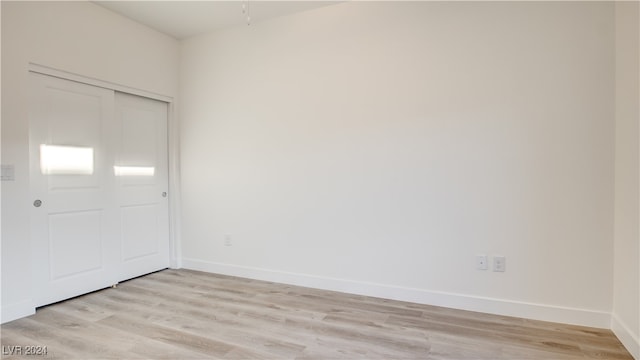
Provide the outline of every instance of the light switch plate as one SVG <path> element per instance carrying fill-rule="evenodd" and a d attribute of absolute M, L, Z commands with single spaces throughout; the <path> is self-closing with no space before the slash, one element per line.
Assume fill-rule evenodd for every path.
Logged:
<path fill-rule="evenodd" d="M 493 259 L 493 271 L 496 272 L 504 272 L 506 269 L 506 258 L 503 256 L 494 256 Z"/>
<path fill-rule="evenodd" d="M 12 165 L 3 165 L 5 164 L 1 165 L 1 171 L 0 180 L 3 181 L 15 181 L 15 166 L 11 164 Z"/>

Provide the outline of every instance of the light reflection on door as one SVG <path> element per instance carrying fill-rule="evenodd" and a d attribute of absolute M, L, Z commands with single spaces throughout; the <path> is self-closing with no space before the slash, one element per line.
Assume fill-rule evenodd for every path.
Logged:
<path fill-rule="evenodd" d="M 154 176 L 155 172 L 155 167 L 145 166 L 114 166 L 114 171 L 116 176 Z"/>
<path fill-rule="evenodd" d="M 92 175 L 94 171 L 94 149 L 90 147 L 52 145 L 40 144 L 40 164 L 42 175 Z"/>

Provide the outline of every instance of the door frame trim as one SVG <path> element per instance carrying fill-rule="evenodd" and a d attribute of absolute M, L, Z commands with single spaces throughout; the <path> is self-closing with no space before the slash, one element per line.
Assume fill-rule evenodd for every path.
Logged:
<path fill-rule="evenodd" d="M 173 97 L 160 94 L 132 87 L 111 82 L 89 77 L 74 73 L 34 63 L 29 63 L 28 68 L 29 72 L 33 72 L 77 82 L 116 91 L 131 94 L 162 101 L 172 104 L 174 100 Z"/>
<path fill-rule="evenodd" d="M 89 77 L 74 73 L 34 63 L 28 63 L 28 72 L 37 73 L 50 76 L 120 92 L 144 97 L 164 102 L 168 104 L 167 140 L 169 201 L 168 207 L 169 211 L 169 263 L 171 268 L 182 268 L 181 247 L 181 239 L 180 196 L 180 187 L 179 124 L 175 115 L 176 108 L 175 101 L 173 97 L 107 81 Z"/>

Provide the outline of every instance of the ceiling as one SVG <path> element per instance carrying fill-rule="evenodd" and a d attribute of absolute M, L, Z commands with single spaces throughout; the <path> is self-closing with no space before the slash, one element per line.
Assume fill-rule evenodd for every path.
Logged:
<path fill-rule="evenodd" d="M 338 1 L 237 1 L 91 1 L 96 4 L 125 16 L 131 19 L 177 39 L 182 39 L 223 28 L 247 24 L 247 18 L 243 11 L 243 6 L 248 4 L 251 18 L 251 24 L 267 19 L 291 14 L 338 3 Z"/>

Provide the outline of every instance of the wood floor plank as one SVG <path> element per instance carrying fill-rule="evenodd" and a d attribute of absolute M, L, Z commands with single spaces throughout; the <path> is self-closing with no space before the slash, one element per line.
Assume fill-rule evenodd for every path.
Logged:
<path fill-rule="evenodd" d="M 609 330 L 513 318 L 322 290 L 187 270 L 166 270 L 118 284 L 117 288 L 110 288 L 39 309 L 35 315 L 1 325 L 1 345 L 45 345 L 50 353 L 44 358 L 77 359 L 284 359 L 515 359 L 549 359 L 560 360 L 595 359 L 632 360 L 631 356 Z M 1 358 L 22 359 L 26 357 L 3 354 Z"/>
<path fill-rule="evenodd" d="M 70 358 L 81 359 L 97 358 L 102 359 L 117 359 L 121 357 L 123 353 L 128 353 L 130 343 L 119 344 L 111 339 L 113 337 L 100 337 L 96 338 L 96 332 L 84 326 L 77 326 L 74 330 L 59 326 L 49 318 L 40 314 L 36 314 L 33 318 L 22 319 L 19 324 L 8 328 L 3 327 L 2 336 L 4 337 L 7 332 L 15 331 L 19 333 L 30 334 L 27 336 L 37 341 L 29 345 L 43 344 L 54 354 L 59 352 L 70 354 Z M 131 358 L 139 358 L 132 355 Z M 2 340 L 3 345 L 7 344 Z"/>
<path fill-rule="evenodd" d="M 173 345 L 191 351 L 201 352 L 204 355 L 211 355 L 217 357 L 221 357 L 231 350 L 232 346 L 226 343 L 204 336 L 200 336 L 147 322 L 121 315 L 113 315 L 99 321 L 99 324 L 112 327 L 121 332 L 132 334 L 143 334 L 147 337 L 164 343 Z"/>

